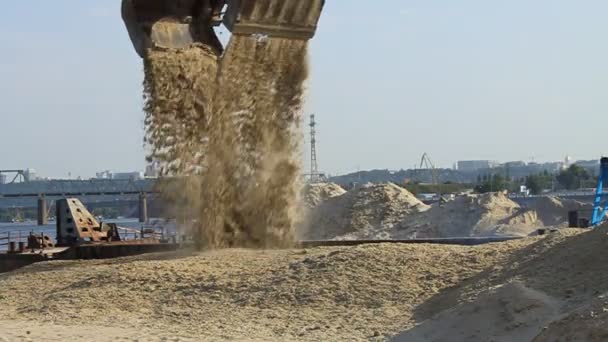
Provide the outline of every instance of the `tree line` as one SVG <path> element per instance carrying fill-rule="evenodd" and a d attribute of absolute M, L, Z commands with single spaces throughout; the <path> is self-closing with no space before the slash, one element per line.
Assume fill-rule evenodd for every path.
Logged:
<path fill-rule="evenodd" d="M 553 175 L 546 170 L 540 173 L 531 175 L 517 179 L 512 179 L 506 176 L 499 174 L 487 174 L 478 176 L 475 190 L 480 193 L 502 191 L 519 192 L 520 186 L 525 185 L 531 194 L 540 194 L 546 190 L 574 190 L 582 188 L 592 188 L 596 186 L 596 175 L 592 174 L 589 170 L 577 165 L 572 165 L 568 168 L 563 170 Z"/>

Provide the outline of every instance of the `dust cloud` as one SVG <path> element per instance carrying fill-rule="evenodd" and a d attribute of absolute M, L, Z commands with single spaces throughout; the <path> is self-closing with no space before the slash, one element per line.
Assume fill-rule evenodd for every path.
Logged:
<path fill-rule="evenodd" d="M 266 248 L 290 246 L 294 239 L 294 224 L 297 218 L 298 185 L 299 171 L 298 153 L 301 136 L 299 132 L 304 85 L 307 74 L 307 41 L 234 35 L 221 58 L 211 50 L 198 45 L 182 50 L 149 49 L 145 64 L 144 94 L 146 117 L 146 141 L 150 148 L 149 159 L 160 162 L 164 176 L 174 176 L 171 181 L 161 182 L 160 189 L 168 205 L 169 214 L 181 222 L 194 225 L 194 233 L 199 248 L 236 246 Z"/>

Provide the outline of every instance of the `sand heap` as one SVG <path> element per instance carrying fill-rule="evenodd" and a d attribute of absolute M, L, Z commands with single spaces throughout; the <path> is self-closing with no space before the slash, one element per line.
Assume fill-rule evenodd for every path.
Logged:
<path fill-rule="evenodd" d="M 171 213 L 181 221 L 198 222 L 198 244 L 216 247 L 238 245 L 242 246 L 273 247 L 292 244 L 296 213 L 298 168 L 297 153 L 300 136 L 298 132 L 303 93 L 303 84 L 307 76 L 307 41 L 292 41 L 283 39 L 233 35 L 221 59 L 210 49 L 198 45 L 182 50 L 149 50 L 145 60 L 146 139 L 151 149 L 150 159 L 161 162 L 164 175 L 179 175 L 185 180 L 161 189 L 173 209 Z M 182 185 L 181 191 L 175 189 L 176 185 Z"/>
<path fill-rule="evenodd" d="M 525 236 L 539 227 L 535 213 L 528 212 L 502 193 L 470 194 L 458 197 L 454 200 L 439 205 L 435 205 L 429 210 L 421 214 L 408 217 L 393 230 L 389 232 L 392 238 L 454 237 L 481 236 L 499 236 L 506 235 Z"/>
<path fill-rule="evenodd" d="M 530 207 L 530 209 L 538 218 L 544 226 L 559 226 L 563 227 L 567 225 L 568 221 L 568 211 L 579 211 L 581 216 L 590 216 L 594 204 L 581 202 L 574 200 L 546 196 L 538 198 Z"/>
<path fill-rule="evenodd" d="M 517 281 L 498 286 L 480 294 L 475 300 L 446 310 L 440 313 L 432 319 L 426 321 L 412 329 L 401 334 L 392 339 L 393 342 L 459 341 L 530 341 L 542 330 L 544 326 L 559 315 L 559 301 L 539 291 L 534 290 Z"/>
<path fill-rule="evenodd" d="M 412 326 L 416 307 L 426 300 L 499 263 L 514 250 L 535 240 L 476 247 L 409 245 L 372 245 L 344 248 L 318 248 L 303 250 L 273 250 L 267 251 L 230 249 L 216 250 L 194 255 L 165 254 L 124 258 L 116 260 L 64 261 L 34 265 L 17 272 L 0 275 L 0 336 L 12 336 L 11 323 L 35 320 L 36 324 L 24 325 L 32 331 L 44 323 L 73 326 L 60 329 L 54 326 L 46 333 L 71 332 L 70 341 L 84 340 L 81 330 L 92 330 L 91 324 L 119 329 L 123 340 L 174 340 L 189 341 L 250 340 L 271 341 L 299 340 L 312 341 L 346 341 L 383 340 L 392 334 Z"/>
<path fill-rule="evenodd" d="M 233 249 L 211 251 L 194 255 L 164 254 L 124 258 L 120 260 L 65 261 L 38 264 L 0 276 L 0 335 L 10 339 L 20 332 L 27 339 L 24 329 L 16 332 L 12 327 L 31 330 L 36 337 L 40 330 L 74 341 L 85 340 L 91 330 L 106 333 L 109 326 L 121 332 L 109 332 L 107 336 L 121 336 L 124 340 L 176 338 L 183 340 L 295 340 L 318 341 L 389 340 L 398 334 L 394 341 L 468 341 L 473 340 L 516 341 L 605 341 L 608 321 L 608 230 L 604 227 L 593 231 L 565 229 L 544 236 L 472 247 L 436 245 L 409 245 L 387 244 L 293 250 L 258 251 Z"/>
<path fill-rule="evenodd" d="M 386 184 L 375 184 L 358 187 L 351 190 L 342 195 L 328 199 L 313 210 L 305 226 L 300 232 L 303 239 L 354 239 L 372 236 L 376 238 L 384 238 L 376 233 L 385 229 L 389 229 L 405 219 L 409 215 L 427 210 L 430 207 L 424 204 L 408 191 L 392 183 Z"/>
<path fill-rule="evenodd" d="M 361 187 L 327 200 L 312 209 L 305 227 L 300 231 L 303 239 L 393 239 L 501 236 L 527 236 L 544 227 L 566 227 L 568 211 L 577 210 L 590 213 L 592 205 L 572 200 L 565 200 L 553 197 L 540 197 L 530 207 L 525 208 L 508 198 L 505 193 L 469 194 L 460 196 L 453 200 L 436 204 L 430 207 L 423 204 L 407 191 L 393 184 L 384 184 Z"/>
<path fill-rule="evenodd" d="M 514 252 L 504 261 L 465 281 L 452 291 L 446 291 L 426 302 L 417 309 L 419 320 L 430 319 L 424 323 L 402 335 L 403 341 L 417 341 L 424 336 L 439 340 L 454 336 L 462 336 L 451 340 L 462 341 L 469 334 L 480 334 L 496 341 L 518 340 L 527 341 L 605 341 L 608 336 L 608 253 L 608 225 L 590 231 L 563 229 Z M 486 318 L 476 321 L 467 313 L 471 307 L 478 307 L 482 313 L 487 313 Z M 503 296 L 498 288 L 512 283 L 518 289 L 515 295 Z M 487 306 L 492 303 L 501 303 L 502 309 L 488 311 Z M 462 325 L 463 318 L 472 318 Z M 501 315 L 497 316 L 495 311 L 499 311 Z"/>
<path fill-rule="evenodd" d="M 308 184 L 304 187 L 303 192 L 304 202 L 309 208 L 313 208 L 319 205 L 327 200 L 327 199 L 343 195 L 346 191 L 339 185 L 334 183 L 316 183 L 312 184 Z"/>

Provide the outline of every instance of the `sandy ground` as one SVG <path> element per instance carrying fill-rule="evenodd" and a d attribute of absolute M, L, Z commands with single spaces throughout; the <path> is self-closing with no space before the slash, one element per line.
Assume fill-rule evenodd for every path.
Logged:
<path fill-rule="evenodd" d="M 15 272 L 0 275 L 0 335 L 11 340 L 37 340 L 37 336 L 49 336 L 49 340 L 87 341 L 91 339 L 157 341 L 167 340 L 362 341 L 488 341 L 605 341 L 608 333 L 605 327 L 608 322 L 608 239 L 606 227 L 592 231 L 567 229 L 545 236 L 477 247 L 385 244 L 337 248 L 324 248 L 263 251 L 238 249 L 212 251 L 198 254 L 186 253 L 157 254 L 110 260 L 52 262 L 33 265 Z"/>
<path fill-rule="evenodd" d="M 62 325 L 49 323 L 45 323 L 38 321 L 28 321 L 12 320 L 10 321 L 0 321 L 0 342 L 27 341 L 53 341 L 62 342 L 67 340 L 78 341 L 98 341 L 102 342 L 119 341 L 136 341 L 151 340 L 156 337 L 148 331 L 143 331 L 134 327 L 130 329 L 81 324 L 77 326 Z M 186 341 L 182 339 L 164 339 L 160 338 L 159 340 L 172 341 Z"/>
<path fill-rule="evenodd" d="M 518 282 L 513 282 L 490 290 L 482 294 L 472 302 L 462 304 L 441 313 L 433 319 L 425 322 L 406 332 L 395 337 L 394 342 L 466 341 L 493 341 L 497 342 L 520 341 L 531 341 L 543 328 L 548 323 L 559 316 L 559 309 L 561 302 L 539 291 L 533 290 Z"/>
<path fill-rule="evenodd" d="M 370 245 L 347 248 L 318 248 L 306 250 L 255 251 L 251 250 L 222 250 L 193 255 L 164 254 L 110 260 L 54 262 L 34 265 L 13 273 L 0 275 L 0 321 L 30 321 L 75 326 L 71 340 L 81 340 L 81 324 L 125 329 L 125 336 L 137 338 L 132 330 L 135 326 L 145 337 L 157 340 L 176 337 L 184 339 L 209 340 L 258 339 L 269 340 L 383 340 L 414 324 L 413 309 L 434 295 L 475 275 L 497 263 L 512 251 L 533 242 L 533 240 L 475 247 L 411 245 Z"/>

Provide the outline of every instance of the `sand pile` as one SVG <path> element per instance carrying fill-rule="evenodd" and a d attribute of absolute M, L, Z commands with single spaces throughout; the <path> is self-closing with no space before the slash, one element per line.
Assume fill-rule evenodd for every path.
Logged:
<path fill-rule="evenodd" d="M 72 326 L 72 340 L 78 340 L 80 325 L 86 330 L 91 324 L 125 330 L 135 329 L 140 340 L 150 337 L 154 340 L 181 338 L 196 340 L 287 340 L 332 341 L 381 340 L 414 324 L 415 308 L 433 296 L 449 289 L 489 268 L 502 263 L 510 253 L 537 240 L 473 247 L 413 245 L 372 245 L 344 248 L 317 248 L 305 250 L 277 250 L 269 251 L 226 249 L 191 255 L 167 254 L 123 258 L 114 260 L 69 261 L 33 265 L 17 272 L 0 275 L 0 321 L 22 322 L 35 321 L 31 328 L 56 324 Z"/>
<path fill-rule="evenodd" d="M 543 341 L 566 340 L 605 341 L 608 304 L 608 227 L 593 230 L 563 229 L 545 236 L 473 247 L 434 245 L 403 245 L 387 244 L 293 250 L 258 251 L 237 249 L 212 251 L 198 254 L 161 254 L 109 260 L 55 262 L 33 265 L 16 272 L 0 275 L 0 335 L 12 337 L 9 327 L 22 327 L 31 322 L 30 329 L 50 327 L 75 341 L 85 340 L 83 330 L 117 328 L 124 336 L 142 339 L 178 338 L 196 340 L 385 340 L 397 336 L 396 341 L 470 340 L 519 341 Z"/>
<path fill-rule="evenodd" d="M 526 236 L 539 227 L 539 223 L 535 214 L 525 210 L 511 200 L 503 193 L 489 193 L 485 194 L 470 194 L 458 197 L 454 200 L 439 205 L 435 205 L 426 212 L 408 217 L 394 229 L 387 232 L 393 238 L 454 237 L 483 236 Z"/>
<path fill-rule="evenodd" d="M 580 202 L 575 200 L 563 199 L 556 197 L 539 197 L 530 207 L 530 210 L 534 212 L 542 223 L 546 226 L 566 226 L 568 223 L 568 211 L 581 211 L 581 216 L 585 214 L 589 216 L 593 208 L 593 204 Z"/>
<path fill-rule="evenodd" d="M 563 229 L 547 237 L 516 251 L 502 263 L 497 264 L 474 277 L 465 281 L 452 291 L 446 291 L 436 296 L 417 308 L 418 319 L 431 318 L 419 332 L 430 331 L 430 327 L 454 326 L 460 319 L 448 312 L 442 312 L 441 308 L 450 307 L 457 308 L 451 310 L 464 310 L 476 301 L 487 297 L 487 290 L 515 281 L 527 288 L 547 296 L 543 303 L 557 303 L 559 310 L 558 315 L 549 313 L 536 317 L 546 322 L 542 324 L 547 327 L 538 331 L 536 341 L 604 341 L 607 335 L 605 324 L 608 320 L 608 292 L 608 256 L 605 252 L 608 248 L 608 226 L 604 226 L 591 231 L 575 229 Z M 488 334 L 501 334 L 505 331 L 495 324 L 478 330 Z M 526 308 L 542 309 L 547 306 L 531 300 Z M 512 334 L 516 334 L 519 327 L 534 322 L 517 320 L 520 324 L 513 327 Z M 475 332 L 472 327 L 467 333 Z"/>
<path fill-rule="evenodd" d="M 171 214 L 181 222 L 197 222 L 199 247 L 238 246 L 274 247 L 288 245 L 293 242 L 293 229 L 296 217 L 298 167 L 297 152 L 301 136 L 298 131 L 303 93 L 303 84 L 307 76 L 307 41 L 292 41 L 283 39 L 233 35 L 221 59 L 212 49 L 197 45 L 183 50 L 166 50 L 150 49 L 145 59 L 146 138 L 151 150 L 149 159 L 159 161 L 163 168 L 163 174 L 180 176 L 182 181 L 161 188 L 167 202 L 172 204 Z"/>
<path fill-rule="evenodd" d="M 423 203 L 408 191 L 392 183 L 385 184 L 373 184 L 355 188 L 340 196 L 330 198 L 315 208 L 310 214 L 308 220 L 300 232 L 303 239 L 349 239 L 364 238 L 369 236 L 382 237 L 377 235 L 378 231 L 391 228 L 405 219 L 407 216 L 427 210 L 429 207 Z"/>
<path fill-rule="evenodd" d="M 530 341 L 542 330 L 544 326 L 559 315 L 559 302 L 543 293 L 529 288 L 518 282 L 512 282 L 492 289 L 479 295 L 474 301 L 443 311 L 431 320 L 426 321 L 410 330 L 395 337 L 391 341 L 401 342 L 451 341 L 455 342 L 480 341 Z"/>
<path fill-rule="evenodd" d="M 310 208 L 314 208 L 328 199 L 342 195 L 347 192 L 339 185 L 334 183 L 315 183 L 313 184 L 308 184 L 304 187 L 303 192 L 304 201 L 306 205 Z"/>
<path fill-rule="evenodd" d="M 555 320 L 542 332 L 534 339 L 534 342 L 574 341 L 595 341 L 600 342 L 608 340 L 608 294 L 602 294 L 593 299 L 579 308 L 567 313 L 563 318 Z"/>

